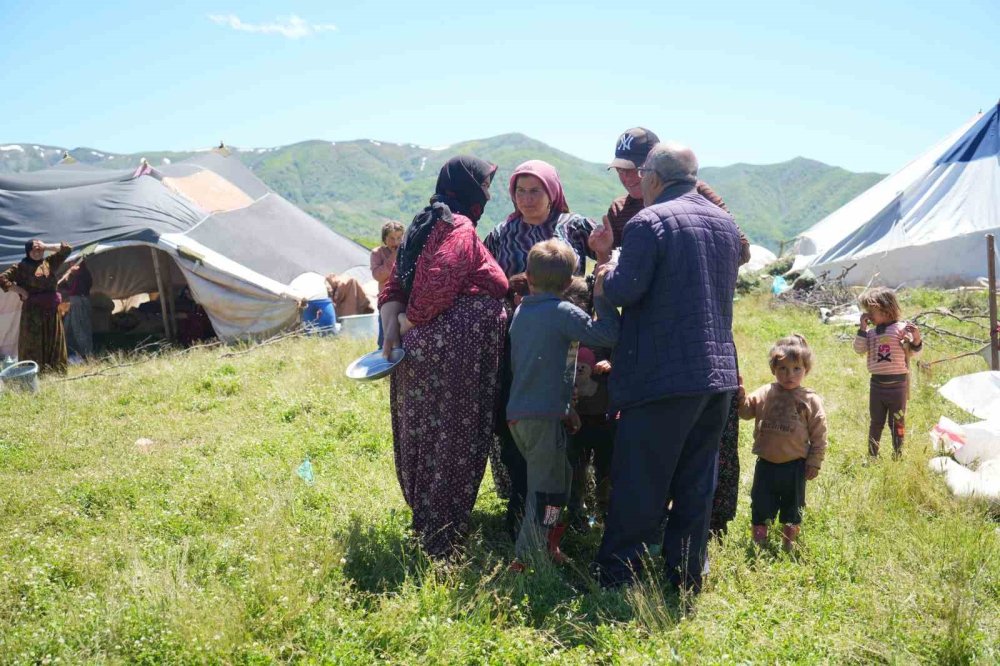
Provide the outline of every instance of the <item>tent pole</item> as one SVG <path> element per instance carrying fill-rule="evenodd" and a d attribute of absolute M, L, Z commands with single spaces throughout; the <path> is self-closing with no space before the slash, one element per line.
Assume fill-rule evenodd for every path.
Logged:
<path fill-rule="evenodd" d="M 165 335 L 170 339 L 171 337 L 167 311 L 166 298 L 159 262 L 157 249 L 150 247 L 157 285 L 161 310 Z"/>
<path fill-rule="evenodd" d="M 166 295 L 166 304 L 170 328 L 168 332 L 170 339 L 175 340 L 177 337 L 178 326 L 177 325 L 174 301 L 174 290 L 171 275 L 170 263 L 167 263 L 164 268 L 165 276 L 164 287 Z"/>
<path fill-rule="evenodd" d="M 989 291 L 988 297 L 990 324 L 991 370 L 996 371 L 1000 370 L 1000 332 L 998 328 L 997 297 L 996 264 L 995 239 L 993 234 L 987 234 L 988 287 Z"/>

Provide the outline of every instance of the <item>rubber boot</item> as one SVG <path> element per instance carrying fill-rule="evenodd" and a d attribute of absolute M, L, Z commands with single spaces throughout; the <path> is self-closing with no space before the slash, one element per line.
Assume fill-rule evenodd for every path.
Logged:
<path fill-rule="evenodd" d="M 764 524 L 760 525 L 752 525 L 752 540 L 755 545 L 762 548 L 766 545 L 767 541 L 768 525 Z"/>
<path fill-rule="evenodd" d="M 798 525 L 787 524 L 783 526 L 782 535 L 782 547 L 787 552 L 792 552 L 796 546 L 796 540 L 800 530 L 800 526 Z"/>
<path fill-rule="evenodd" d="M 566 563 L 569 559 L 560 549 L 560 542 L 567 528 L 566 523 L 561 523 L 549 528 L 547 535 L 547 551 L 549 555 L 555 563 L 561 565 Z"/>

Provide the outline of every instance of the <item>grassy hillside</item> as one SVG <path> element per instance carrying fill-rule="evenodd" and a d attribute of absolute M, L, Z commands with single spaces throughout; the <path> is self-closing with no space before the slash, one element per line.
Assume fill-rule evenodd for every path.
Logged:
<path fill-rule="evenodd" d="M 517 164 L 530 159 L 543 159 L 557 166 L 572 210 L 599 220 L 612 200 L 624 193 L 614 173 L 606 170 L 606 165 L 587 162 L 520 134 L 509 134 L 457 144 L 441 150 L 367 140 L 344 142 L 309 141 L 277 148 L 234 150 L 235 154 L 274 190 L 344 234 L 368 244 L 377 243 L 379 226 L 388 218 L 408 222 L 432 194 L 439 168 L 452 155 L 468 152 L 500 166 L 481 227 L 484 234 L 513 210 L 505 185 Z M 877 181 L 879 174 L 856 174 L 799 157 L 786 163 L 760 166 L 742 164 L 703 169 L 702 177 L 719 191 L 753 241 L 777 250 L 780 240 L 789 239 Z M 62 148 L 13 144 L 0 151 L 0 173 L 38 169 L 57 163 L 63 152 Z M 134 167 L 144 155 L 153 165 L 186 159 L 196 153 L 156 151 L 130 155 L 116 155 L 89 148 L 79 148 L 68 152 L 80 161 L 110 168 Z"/>
<path fill-rule="evenodd" d="M 817 364 L 807 383 L 825 396 L 831 426 L 828 460 L 809 490 L 801 553 L 754 552 L 749 540 L 750 423 L 742 423 L 740 510 L 727 538 L 711 546 L 711 573 L 691 615 L 680 616 L 678 599 L 654 578 L 625 593 L 595 590 L 583 571 L 597 548 L 598 535 L 572 536 L 566 548 L 577 564 L 561 570 L 540 566 L 519 577 L 505 572 L 513 550 L 502 534 L 502 509 L 487 478 L 477 504 L 467 558 L 453 566 L 432 565 L 413 547 L 393 465 L 386 382 L 354 383 L 343 378 L 345 364 L 370 346 L 337 339 L 294 339 L 231 357 L 232 349 L 202 349 L 129 367 L 76 367 L 69 382 L 45 381 L 39 396 L 0 393 L 0 663 L 208 664 L 333 663 L 593 664 L 598 663 L 996 663 L 1000 658 L 1000 531 L 983 504 L 955 500 L 928 468 L 927 432 L 941 413 L 969 422 L 934 391 L 952 375 L 984 369 L 979 358 L 938 366 L 934 375 L 917 374 L 908 419 L 911 433 L 903 462 L 864 466 L 868 375 L 850 348 L 851 331 L 822 326 L 812 313 L 775 307 L 758 295 L 737 302 L 736 333 L 746 385 L 767 382 L 766 350 L 773 339 L 794 329 L 805 334 L 816 349 Z M 906 305 L 907 312 L 950 303 L 948 295 L 919 292 Z M 927 331 L 926 361 L 951 352 L 946 340 Z M 316 483 L 308 486 L 294 471 L 308 454 L 315 468 Z M 134 444 L 142 436 L 155 442 L 145 449 Z"/>
<path fill-rule="evenodd" d="M 884 174 L 851 172 L 815 161 L 800 157 L 787 162 L 771 165 L 737 164 L 721 168 L 704 168 L 701 174 L 724 198 L 754 242 L 777 251 L 782 240 L 789 240 L 882 179 Z"/>

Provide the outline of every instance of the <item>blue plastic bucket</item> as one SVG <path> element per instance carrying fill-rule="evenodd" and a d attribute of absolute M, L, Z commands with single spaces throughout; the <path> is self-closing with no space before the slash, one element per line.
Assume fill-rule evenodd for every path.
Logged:
<path fill-rule="evenodd" d="M 311 332 L 320 333 L 332 333 L 335 331 L 336 319 L 335 310 L 332 301 L 328 298 L 321 299 L 309 300 L 302 314 L 302 321 L 305 328 Z"/>
<path fill-rule="evenodd" d="M 28 360 L 13 364 L 0 372 L 0 380 L 5 388 L 17 390 L 26 390 L 32 392 L 38 392 L 39 388 L 38 371 L 39 366 L 36 362 Z"/>

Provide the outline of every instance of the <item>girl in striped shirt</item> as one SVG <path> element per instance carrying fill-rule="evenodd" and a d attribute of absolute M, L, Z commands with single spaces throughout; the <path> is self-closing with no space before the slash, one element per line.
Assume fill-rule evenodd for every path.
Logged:
<path fill-rule="evenodd" d="M 882 287 L 866 290 L 858 299 L 862 313 L 858 332 L 853 344 L 855 352 L 867 355 L 867 368 L 871 374 L 869 407 L 870 420 L 868 450 L 871 457 L 878 458 L 881 435 L 887 419 L 892 440 L 894 460 L 900 458 L 905 435 L 905 415 L 908 392 L 909 356 L 922 350 L 922 339 L 918 327 L 913 323 L 901 320 L 901 311 L 893 290 Z"/>

